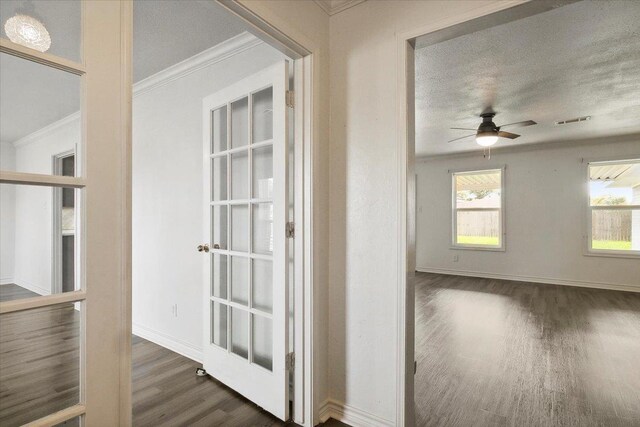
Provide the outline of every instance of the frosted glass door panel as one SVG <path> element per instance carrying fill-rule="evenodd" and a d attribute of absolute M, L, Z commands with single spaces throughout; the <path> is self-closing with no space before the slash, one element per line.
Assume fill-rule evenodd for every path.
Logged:
<path fill-rule="evenodd" d="M 241 151 L 241 152 L 232 154 L 231 160 L 232 176 L 232 199 L 246 199 L 249 197 L 248 184 L 249 180 L 248 173 L 248 155 L 247 151 Z"/>
<path fill-rule="evenodd" d="M 232 127 L 231 140 L 231 148 L 236 148 L 248 145 L 248 98 L 243 98 L 237 101 L 236 101 L 231 104 L 231 123 Z"/>
<path fill-rule="evenodd" d="M 273 196 L 273 147 L 269 145 L 267 146 L 253 149 L 252 167 L 253 185 L 253 197 L 261 199 L 271 199 Z"/>
<path fill-rule="evenodd" d="M 244 358 L 248 358 L 248 312 L 244 311 L 244 310 L 231 307 L 231 351 L 236 354 Z"/>
<path fill-rule="evenodd" d="M 252 95 L 252 109 L 253 115 L 252 119 L 253 143 L 256 143 L 272 139 L 273 137 L 273 89 L 270 87 Z"/>
<path fill-rule="evenodd" d="M 227 347 L 227 313 L 228 307 L 215 301 L 211 303 L 212 320 L 211 331 L 211 342 L 220 347 L 226 349 Z"/>
<path fill-rule="evenodd" d="M 252 259 L 252 307 L 263 312 L 272 313 L 273 299 L 273 273 L 272 260 Z"/>
<path fill-rule="evenodd" d="M 266 317 L 260 315 L 252 314 L 252 357 L 253 363 L 271 371 L 272 370 L 273 360 L 272 356 L 273 352 L 272 347 L 272 320 Z"/>
<path fill-rule="evenodd" d="M 227 200 L 227 156 L 220 156 L 212 159 L 212 171 L 211 194 L 211 200 L 218 201 Z"/>
<path fill-rule="evenodd" d="M 228 259 L 226 255 L 217 254 L 213 254 L 212 273 L 213 280 L 212 281 L 212 290 L 211 295 L 218 298 L 227 299 L 227 279 Z"/>
<path fill-rule="evenodd" d="M 227 248 L 227 225 L 228 205 L 215 205 L 211 207 L 212 215 L 212 241 L 214 245 L 218 244 L 222 250 Z"/>
<path fill-rule="evenodd" d="M 231 223 L 232 227 L 231 244 L 232 251 L 247 252 L 249 248 L 249 214 L 248 205 L 231 205 Z"/>
<path fill-rule="evenodd" d="M 271 254 L 273 251 L 273 203 L 260 203 L 253 205 L 252 231 L 253 237 L 252 243 L 253 245 L 253 252 L 260 254 Z"/>
<path fill-rule="evenodd" d="M 232 272 L 231 277 L 231 298 L 233 302 L 244 305 L 248 305 L 249 283 L 249 259 L 243 257 L 231 256 L 231 263 Z"/>
<path fill-rule="evenodd" d="M 212 121 L 212 148 L 211 152 L 214 153 L 227 150 L 227 107 L 225 106 L 213 111 L 211 119 Z"/>

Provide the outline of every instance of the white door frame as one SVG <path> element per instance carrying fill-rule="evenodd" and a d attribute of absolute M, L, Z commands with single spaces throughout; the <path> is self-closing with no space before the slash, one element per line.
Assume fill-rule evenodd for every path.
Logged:
<path fill-rule="evenodd" d="M 314 99 L 320 86 L 318 53 L 320 49 L 301 34 L 286 34 L 272 24 L 280 19 L 271 13 L 268 8 L 262 9 L 260 15 L 255 11 L 261 8 L 259 4 L 254 4 L 249 7 L 245 6 L 238 0 L 214 0 L 252 26 L 252 33 L 294 60 L 294 103 L 295 173 L 293 185 L 295 186 L 294 205 L 295 236 L 294 251 L 295 262 L 294 335 L 295 346 L 294 391 L 293 396 L 294 404 L 292 418 L 295 422 L 306 427 L 312 427 L 317 416 L 314 395 L 313 361 L 314 349 L 314 299 L 313 272 L 314 252 L 313 220 L 314 198 L 313 189 L 314 175 L 314 153 L 319 135 L 319 129 L 313 127 L 319 113 L 314 107 Z"/>
<path fill-rule="evenodd" d="M 398 203 L 398 216 L 400 220 L 398 228 L 398 253 L 397 324 L 398 348 L 396 371 L 397 384 L 396 391 L 396 426 L 415 426 L 414 390 L 415 292 L 414 286 L 415 264 L 415 227 L 416 221 L 415 196 L 415 134 L 414 111 L 415 100 L 414 83 L 415 72 L 414 67 L 414 41 L 418 37 L 516 6 L 527 3 L 527 0 L 508 0 L 479 7 L 465 13 L 397 34 L 396 39 L 397 63 L 397 101 L 396 110 L 398 163 L 397 167 Z"/>
<path fill-rule="evenodd" d="M 51 215 L 52 223 L 52 246 L 51 250 L 52 266 L 51 271 L 52 275 L 51 286 L 51 294 L 62 293 L 62 242 L 63 240 L 61 223 L 62 197 L 62 188 L 53 188 L 52 195 L 52 210 Z M 52 175 L 61 175 L 62 159 L 75 155 L 76 148 L 52 155 Z"/>

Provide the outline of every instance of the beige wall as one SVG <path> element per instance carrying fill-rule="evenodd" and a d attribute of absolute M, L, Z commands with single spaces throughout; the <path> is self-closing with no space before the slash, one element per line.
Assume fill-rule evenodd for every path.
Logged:
<path fill-rule="evenodd" d="M 399 145 L 397 112 L 398 90 L 397 86 L 398 34 L 442 25 L 451 25 L 455 19 L 464 16 L 469 20 L 499 3 L 483 1 L 368 1 L 331 17 L 331 126 L 330 161 L 330 262 L 329 329 L 330 397 L 339 403 L 360 411 L 381 423 L 395 424 L 397 415 L 396 400 L 397 331 L 399 230 L 398 157 L 401 153 Z"/>

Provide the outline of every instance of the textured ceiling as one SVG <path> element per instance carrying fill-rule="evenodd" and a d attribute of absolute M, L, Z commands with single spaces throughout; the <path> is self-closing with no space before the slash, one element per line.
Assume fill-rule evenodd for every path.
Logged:
<path fill-rule="evenodd" d="M 451 143 L 446 141 L 474 132 L 450 130 L 450 127 L 477 128 L 481 120 L 478 116 L 486 106 L 492 106 L 498 114 L 494 120 L 497 125 L 531 119 L 540 123 L 532 127 L 508 129 L 523 136 L 515 140 L 500 140 L 496 146 L 518 145 L 636 133 L 640 130 L 640 1 L 613 1 L 609 2 L 581 1 L 539 14 L 458 37 L 416 50 L 416 154 L 420 156 L 479 150 L 473 138 Z M 593 116 L 590 121 L 559 126 L 553 122 L 587 115 Z"/>
<path fill-rule="evenodd" d="M 232 37 L 248 29 L 242 21 L 211 1 L 149 0 L 135 0 L 134 5 L 134 33 L 133 66 L 134 82 L 139 81 L 168 67 Z M 47 125 L 80 110 L 80 81 L 78 77 L 12 57 L 6 54 L 0 54 L 0 141 L 13 142 Z M 52 45 L 49 53 L 79 61 L 80 43 L 80 9 L 78 1 L 58 0 L 23 1 L 0 0 L 0 21 L 1 25 L 19 9 L 30 3 L 32 7 L 27 13 L 33 14 L 45 24 L 52 38 Z M 6 37 L 2 28 L 2 37 Z"/>

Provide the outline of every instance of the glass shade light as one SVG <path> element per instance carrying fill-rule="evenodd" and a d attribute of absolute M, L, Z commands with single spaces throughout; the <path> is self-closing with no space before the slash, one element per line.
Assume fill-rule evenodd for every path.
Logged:
<path fill-rule="evenodd" d="M 498 136 L 496 135 L 485 135 L 481 136 L 477 136 L 476 138 L 476 142 L 481 146 L 486 147 L 494 145 L 498 140 Z"/>
<path fill-rule="evenodd" d="M 18 14 L 10 18 L 5 22 L 4 29 L 7 36 L 12 42 L 41 52 L 45 52 L 51 47 L 51 38 L 45 26 L 39 21 L 31 16 Z"/>

